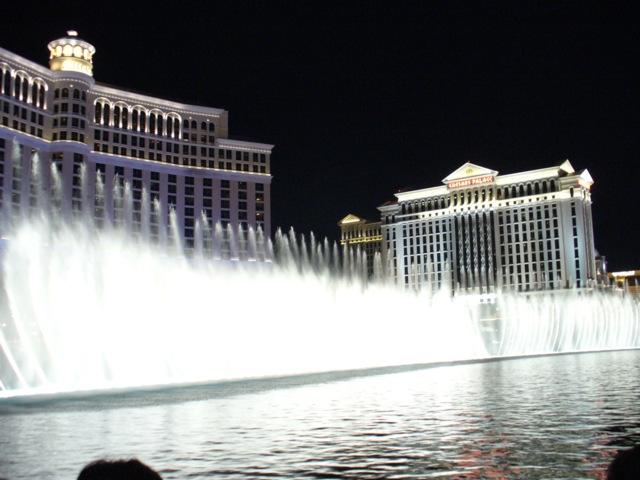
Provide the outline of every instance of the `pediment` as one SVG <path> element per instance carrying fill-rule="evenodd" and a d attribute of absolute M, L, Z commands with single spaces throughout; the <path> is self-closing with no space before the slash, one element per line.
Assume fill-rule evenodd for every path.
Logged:
<path fill-rule="evenodd" d="M 340 225 L 345 224 L 355 223 L 363 221 L 365 219 L 362 219 L 353 214 L 349 214 L 345 216 L 345 217 L 341 219 L 339 223 Z"/>
<path fill-rule="evenodd" d="M 493 170 L 468 162 L 463 165 L 454 171 L 441 181 L 446 184 L 450 182 L 468 178 L 486 176 L 490 176 L 495 177 L 498 173 L 497 171 Z"/>
<path fill-rule="evenodd" d="M 568 159 L 567 158 L 559 167 L 559 169 L 569 174 L 575 173 L 575 169 L 574 168 Z"/>
<path fill-rule="evenodd" d="M 584 169 L 580 174 L 580 179 L 585 182 L 589 185 L 591 185 L 595 182 L 594 181 L 592 177 L 587 169 Z"/>

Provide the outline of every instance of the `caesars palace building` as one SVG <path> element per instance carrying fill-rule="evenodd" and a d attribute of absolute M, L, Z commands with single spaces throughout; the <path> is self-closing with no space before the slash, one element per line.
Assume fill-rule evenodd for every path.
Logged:
<path fill-rule="evenodd" d="M 489 293 L 501 290 L 532 291 L 594 286 L 596 277 L 595 253 L 593 235 L 590 190 L 593 180 L 587 170 L 577 173 L 568 160 L 561 165 L 513 174 L 500 175 L 495 171 L 469 163 L 457 169 L 443 180 L 443 185 L 395 194 L 396 199 L 381 206 L 381 250 L 390 275 L 400 284 L 417 288 L 427 285 L 437 288 L 446 285 L 455 290 Z"/>
<path fill-rule="evenodd" d="M 193 245 L 196 220 L 206 218 L 210 226 L 219 223 L 224 227 L 261 230 L 270 236 L 270 156 L 273 145 L 228 139 L 228 111 L 221 109 L 188 105 L 128 91 L 97 83 L 93 77 L 94 47 L 69 30 L 67 37 L 49 42 L 50 62 L 47 68 L 0 48 L 0 202 L 4 211 L 20 214 L 29 209 L 31 180 L 40 167 L 43 181 L 51 182 L 52 164 L 62 178 L 61 210 L 69 212 L 88 207 L 97 220 L 117 216 L 113 195 L 114 183 L 131 188 L 133 216 L 128 220 L 134 229 L 148 208 L 140 204 L 147 201 L 161 206 L 151 221 L 151 237 L 169 225 L 169 206 L 175 209 L 179 232 L 187 248 Z M 87 177 L 86 186 L 104 185 L 104 196 L 99 206 L 96 192 L 81 192 L 81 173 Z"/>

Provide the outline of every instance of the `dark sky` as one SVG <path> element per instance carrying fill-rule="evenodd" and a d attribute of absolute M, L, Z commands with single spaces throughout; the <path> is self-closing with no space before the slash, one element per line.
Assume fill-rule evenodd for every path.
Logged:
<path fill-rule="evenodd" d="M 99 81 L 183 102 L 229 109 L 231 137 L 276 144 L 272 160 L 274 225 L 336 238 L 336 222 L 348 212 L 376 219 L 378 206 L 400 188 L 433 186 L 467 160 L 505 173 L 556 165 L 568 157 L 577 169 L 588 168 L 594 178 L 593 196 L 596 247 L 609 258 L 611 270 L 640 267 L 638 252 L 637 184 L 640 167 L 639 79 L 636 70 L 640 57 L 640 41 L 635 12 L 608 3 L 556 1 L 526 2 L 418 2 L 289 2 L 171 2 L 169 6 L 94 2 L 71 4 L 43 2 L 3 2 L 1 46 L 45 65 L 47 61 L 46 43 L 73 28 L 96 47 L 95 77 Z"/>

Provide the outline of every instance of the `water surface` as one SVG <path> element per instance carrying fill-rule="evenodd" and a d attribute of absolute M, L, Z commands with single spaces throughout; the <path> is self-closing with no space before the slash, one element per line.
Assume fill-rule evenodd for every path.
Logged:
<path fill-rule="evenodd" d="M 341 373 L 286 379 L 233 383 L 151 393 L 145 392 L 26 405 L 0 405 L 0 476 L 15 480 L 38 478 L 74 479 L 84 463 L 102 457 L 137 457 L 160 471 L 165 479 L 192 478 L 239 479 L 243 478 L 350 479 L 494 478 L 604 478 L 604 469 L 617 449 L 640 443 L 640 351 L 625 351 L 507 360 L 369 375 Z"/>

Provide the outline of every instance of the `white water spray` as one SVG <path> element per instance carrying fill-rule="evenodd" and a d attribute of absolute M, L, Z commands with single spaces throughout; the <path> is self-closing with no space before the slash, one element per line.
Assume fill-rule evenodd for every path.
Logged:
<path fill-rule="evenodd" d="M 132 198 L 130 186 L 116 179 L 113 192 L 107 192 L 98 175 L 96 206 L 112 197 L 115 215 L 100 228 L 89 215 L 73 215 L 67 219 L 55 213 L 63 191 L 54 165 L 50 185 L 54 201 L 14 220 L 3 253 L 2 283 L 5 296 L 0 316 L 0 397 L 238 379 L 508 356 L 640 347 L 640 308 L 636 299 L 607 292 L 569 292 L 528 295 L 500 294 L 492 305 L 480 304 L 474 296 L 451 296 L 450 291 L 406 291 L 380 279 L 366 279 L 366 263 L 361 254 L 341 252 L 337 245 L 300 237 L 294 232 L 275 234 L 275 249 L 260 231 L 240 231 L 196 219 L 194 250 L 184 251 L 174 210 L 162 212 L 159 204 L 143 192 L 147 214 L 155 226 L 161 214 L 169 217 L 170 229 L 152 238 L 149 220 L 142 220 L 140 231 L 131 230 Z M 49 198 L 37 189 L 47 188 L 41 177 L 32 176 L 37 199 Z M 375 272 L 383 271 L 378 259 Z"/>

